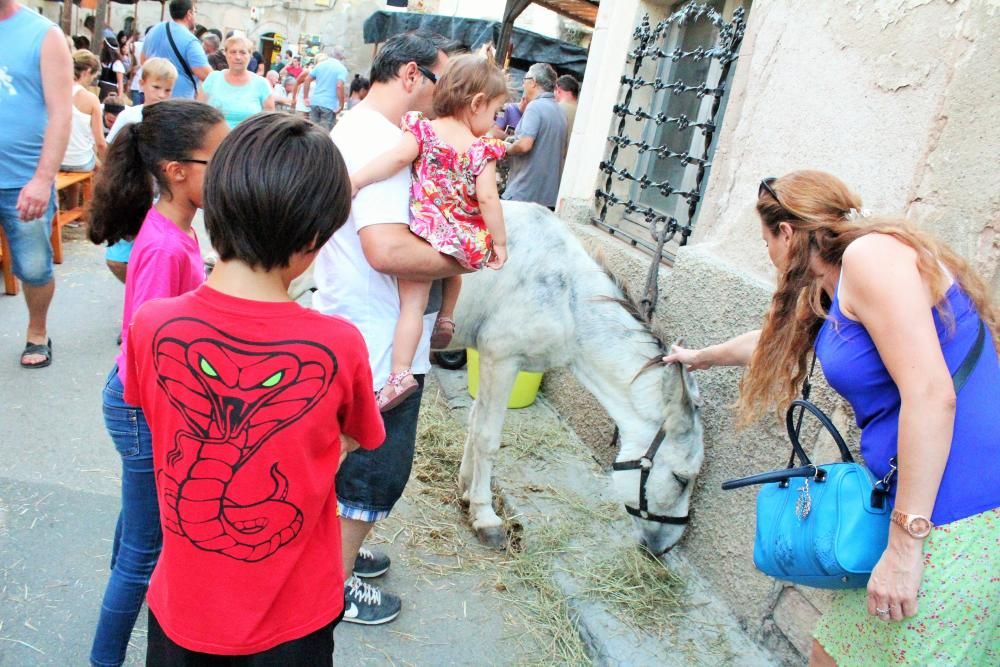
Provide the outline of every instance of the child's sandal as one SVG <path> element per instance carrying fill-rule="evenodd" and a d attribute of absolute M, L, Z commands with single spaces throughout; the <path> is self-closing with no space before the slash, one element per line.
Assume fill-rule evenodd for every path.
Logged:
<path fill-rule="evenodd" d="M 419 385 L 412 375 L 411 370 L 407 369 L 398 373 L 390 373 L 387 383 L 375 395 L 380 412 L 388 412 L 399 405 L 419 389 Z"/>
<path fill-rule="evenodd" d="M 446 349 L 452 340 L 455 330 L 455 323 L 452 319 L 445 317 L 440 317 L 436 320 L 430 341 L 430 346 L 432 350 L 439 350 Z"/>

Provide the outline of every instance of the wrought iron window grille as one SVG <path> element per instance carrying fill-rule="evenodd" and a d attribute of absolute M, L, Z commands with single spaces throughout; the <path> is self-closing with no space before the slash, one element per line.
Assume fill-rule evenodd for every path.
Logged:
<path fill-rule="evenodd" d="M 597 213 L 592 219 L 593 224 L 653 254 L 653 258 L 642 303 L 646 316 L 650 318 L 658 296 L 656 285 L 659 265 L 663 259 L 665 245 L 675 240 L 679 246 L 685 245 L 691 233 L 705 183 L 706 172 L 710 166 L 714 135 L 718 127 L 720 105 L 725 94 L 731 67 L 736 60 L 745 29 L 745 8 L 737 7 L 731 21 L 725 21 L 719 12 L 707 5 L 690 3 L 653 26 L 646 14 L 633 33 L 633 47 L 629 54 L 632 70 L 621 77 L 622 97 L 612 110 L 618 120 L 614 135 L 608 137 L 609 151 L 599 168 L 606 176 L 602 187 L 596 190 Z M 710 60 L 717 62 L 717 83 L 677 81 L 669 83 L 642 75 L 643 66 L 655 65 L 657 72 L 666 60 L 673 62 Z M 693 95 L 698 99 L 711 98 L 708 111 L 695 120 L 684 114 L 671 115 L 642 107 L 635 97 L 642 89 L 649 89 L 654 104 L 660 94 L 672 96 Z M 692 24 L 697 21 L 708 21 L 717 31 L 714 46 L 684 50 L 678 47 L 667 50 L 665 46 L 675 28 Z M 675 132 L 700 132 L 703 138 L 700 150 L 680 151 L 655 143 L 648 138 L 629 136 L 639 124 L 639 132 L 648 134 L 651 127 L 671 126 Z M 648 176 L 654 169 L 641 167 L 644 158 L 648 160 L 669 161 L 695 170 L 685 187 L 667 180 L 656 181 Z M 686 204 L 675 209 L 676 216 L 638 200 L 651 190 L 666 198 L 677 197 Z M 629 226 L 608 220 L 608 211 L 618 208 L 633 221 Z M 636 156 L 635 165 L 623 164 L 623 149 L 632 149 Z M 615 183 L 630 183 L 630 194 L 624 195 L 621 188 L 615 190 Z M 644 228 L 649 237 L 640 233 Z"/>

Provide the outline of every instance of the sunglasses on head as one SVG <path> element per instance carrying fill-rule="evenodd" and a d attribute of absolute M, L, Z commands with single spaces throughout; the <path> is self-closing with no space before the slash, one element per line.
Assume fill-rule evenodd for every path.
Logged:
<path fill-rule="evenodd" d="M 771 185 L 777 180 L 776 177 L 767 177 L 761 180 L 758 190 L 758 200 L 766 192 L 772 197 L 784 208 L 777 194 Z"/>
<path fill-rule="evenodd" d="M 775 177 L 767 177 L 761 180 L 758 190 L 758 200 L 763 196 L 765 192 L 770 195 L 781 208 L 786 216 L 792 219 L 799 219 L 799 217 L 786 207 L 779 197 L 773 187 L 773 183 L 778 179 Z"/>

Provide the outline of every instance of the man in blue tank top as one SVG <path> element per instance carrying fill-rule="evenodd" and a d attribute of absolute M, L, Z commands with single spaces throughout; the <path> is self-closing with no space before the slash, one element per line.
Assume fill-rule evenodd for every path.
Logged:
<path fill-rule="evenodd" d="M 69 139 L 71 118 L 72 61 L 63 33 L 50 21 L 14 0 L 0 0 L 0 80 L 0 181 L 0 224 L 9 242 L 11 257 L 2 260 L 10 261 L 14 274 L 22 281 L 29 314 L 26 346 L 21 357 L 21 366 L 28 368 L 39 368 L 50 365 L 52 353 L 46 326 L 47 313 L 54 291 L 52 252 L 50 237 L 56 203 L 54 182 Z"/>

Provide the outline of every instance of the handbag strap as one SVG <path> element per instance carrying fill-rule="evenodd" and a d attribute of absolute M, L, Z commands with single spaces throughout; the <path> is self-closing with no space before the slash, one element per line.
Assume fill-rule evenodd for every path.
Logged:
<path fill-rule="evenodd" d="M 811 464 L 810 460 L 801 447 L 797 437 L 792 439 L 792 449 L 788 463 L 786 467 L 790 469 L 795 467 L 795 460 L 797 456 L 800 462 L 803 466 Z M 810 381 L 814 371 L 817 359 L 815 352 L 810 365 L 810 370 L 803 382 L 802 395 L 802 400 L 808 400 L 811 392 L 811 383 Z M 804 409 L 799 414 L 795 428 L 796 436 L 800 431 L 802 422 L 804 415 Z M 786 413 L 786 425 L 789 414 L 790 413 Z"/>
<path fill-rule="evenodd" d="M 186 60 L 180 52 L 172 36 L 170 28 L 170 23 L 169 20 L 166 24 L 165 28 L 169 43 L 173 51 L 181 65 L 185 74 L 190 80 L 196 92 L 198 87 L 196 79 L 191 69 Z"/>
<path fill-rule="evenodd" d="M 986 329 L 984 322 L 980 317 L 978 331 L 976 339 L 960 365 L 952 375 L 955 393 L 956 397 L 961 392 L 978 363 L 985 345 Z M 898 459 L 896 455 L 890 458 L 890 468 L 886 475 L 876 483 L 875 488 L 877 492 L 888 494 L 894 477 L 898 469 Z"/>
<path fill-rule="evenodd" d="M 977 337 L 962 363 L 952 376 L 956 396 L 961 392 L 978 362 L 984 347 L 986 330 L 984 323 L 980 317 Z"/>

